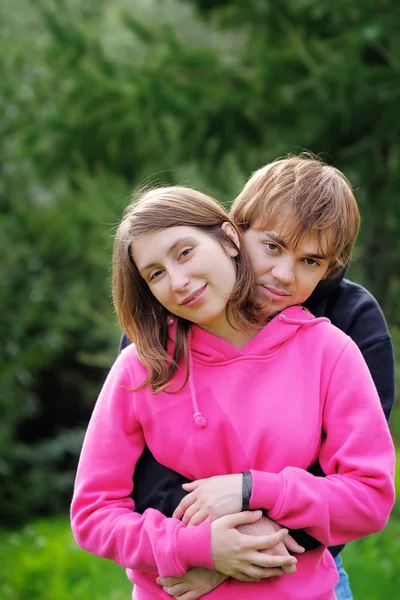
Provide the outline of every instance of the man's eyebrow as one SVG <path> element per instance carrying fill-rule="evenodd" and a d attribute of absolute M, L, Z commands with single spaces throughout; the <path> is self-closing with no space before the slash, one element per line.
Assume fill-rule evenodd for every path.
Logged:
<path fill-rule="evenodd" d="M 288 248 L 287 243 L 272 232 L 267 231 L 265 234 L 266 235 L 279 245 L 286 249 Z"/>
<path fill-rule="evenodd" d="M 287 249 L 288 247 L 287 243 L 272 232 L 267 231 L 265 234 L 267 236 L 283 248 Z M 323 260 L 327 260 L 328 256 L 324 254 L 314 253 L 310 253 L 304 252 L 304 255 L 308 258 Z"/>
<path fill-rule="evenodd" d="M 176 240 L 168 247 L 167 251 L 167 255 L 169 256 L 175 251 L 177 247 L 183 243 L 193 243 L 193 239 L 189 236 L 185 236 Z M 157 263 L 149 263 L 142 268 L 138 270 L 141 274 L 148 270 L 157 266 Z"/>

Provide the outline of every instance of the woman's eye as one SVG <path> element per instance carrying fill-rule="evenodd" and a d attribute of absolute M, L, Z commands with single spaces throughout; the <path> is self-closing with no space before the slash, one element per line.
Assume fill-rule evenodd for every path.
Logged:
<path fill-rule="evenodd" d="M 155 279 L 160 275 L 162 274 L 162 271 L 160 270 L 158 270 L 150 274 L 149 281 L 153 281 Z"/>
<path fill-rule="evenodd" d="M 313 259 L 309 258 L 305 258 L 304 261 L 305 261 L 307 265 L 313 266 L 317 266 L 320 264 L 318 263 Z"/>

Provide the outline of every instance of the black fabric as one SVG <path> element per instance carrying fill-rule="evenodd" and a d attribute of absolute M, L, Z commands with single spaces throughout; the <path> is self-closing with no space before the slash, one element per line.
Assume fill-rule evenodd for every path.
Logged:
<path fill-rule="evenodd" d="M 250 507 L 250 502 L 253 484 L 252 486 L 252 476 L 250 471 L 247 470 L 242 472 L 242 511 L 248 511 Z"/>
<path fill-rule="evenodd" d="M 365 288 L 344 278 L 347 269 L 343 270 L 337 277 L 320 282 L 305 305 L 316 317 L 326 316 L 335 325 L 351 337 L 359 347 L 365 359 L 374 380 L 387 420 L 393 407 L 395 393 L 393 349 L 389 332 L 382 312 L 376 300 Z M 137 511 L 141 513 L 147 508 L 151 507 L 159 510 L 170 518 L 174 510 L 186 493 L 181 486 L 189 480 L 156 462 L 148 448 L 146 448 L 135 469 L 133 497 Z M 295 539 L 308 550 L 316 547 L 320 543 L 302 530 L 289 531 Z M 325 476 L 318 463 L 307 469 L 316 476 Z M 119 351 L 131 343 L 124 334 L 121 339 Z M 330 547 L 331 552 L 335 557 L 344 546 Z"/>

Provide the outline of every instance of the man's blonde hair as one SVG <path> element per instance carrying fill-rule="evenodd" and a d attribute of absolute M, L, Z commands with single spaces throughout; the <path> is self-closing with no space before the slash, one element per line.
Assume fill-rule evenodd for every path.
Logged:
<path fill-rule="evenodd" d="M 329 276 L 336 275 L 349 260 L 360 226 L 360 213 L 351 185 L 343 173 L 336 168 L 326 164 L 313 155 L 303 154 L 279 159 L 254 172 L 232 205 L 230 216 L 244 232 L 250 227 L 261 230 L 272 228 L 279 217 L 283 215 L 287 218 L 288 225 L 284 232 L 295 249 L 305 237 L 316 237 L 320 248 L 325 252 L 328 245 L 329 269 Z"/>

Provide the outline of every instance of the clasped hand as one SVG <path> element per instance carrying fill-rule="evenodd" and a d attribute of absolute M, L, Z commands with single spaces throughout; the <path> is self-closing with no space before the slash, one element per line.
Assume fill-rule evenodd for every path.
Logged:
<path fill-rule="evenodd" d="M 215 570 L 211 571 L 199 568 L 192 568 L 185 574 L 179 577 L 158 578 L 158 582 L 163 588 L 166 593 L 180 600 L 196 600 L 219 586 L 229 575 L 242 581 L 257 581 L 262 579 L 281 575 L 285 572 L 290 574 L 296 572 L 296 559 L 290 555 L 288 550 L 301 553 L 305 550 L 296 543 L 280 525 L 261 515 L 261 511 L 255 511 L 226 516 L 214 522 L 211 527 L 212 553 Z"/>
<path fill-rule="evenodd" d="M 186 525 L 199 525 L 208 518 L 213 521 L 223 516 L 240 512 L 242 508 L 242 474 L 233 474 L 229 475 L 216 476 L 205 479 L 200 479 L 190 483 L 184 484 L 183 487 L 189 493 L 180 503 L 173 513 L 173 517 L 180 519 Z"/>

